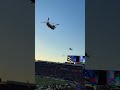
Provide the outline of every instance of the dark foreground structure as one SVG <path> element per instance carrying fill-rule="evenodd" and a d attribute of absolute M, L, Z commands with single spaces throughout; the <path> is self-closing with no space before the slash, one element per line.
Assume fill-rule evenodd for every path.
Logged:
<path fill-rule="evenodd" d="M 26 83 L 16 82 L 12 81 L 8 81 L 6 82 L 1 82 L 0 85 L 0 90 L 35 90 L 36 89 L 36 85 L 34 84 Z"/>

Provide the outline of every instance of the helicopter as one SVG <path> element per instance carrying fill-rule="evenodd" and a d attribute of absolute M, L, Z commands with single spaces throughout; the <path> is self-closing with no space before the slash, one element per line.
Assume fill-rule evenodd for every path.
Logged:
<path fill-rule="evenodd" d="M 58 24 L 50 23 L 49 21 L 49 17 L 47 21 L 48 22 L 40 22 L 42 23 L 46 23 L 46 24 L 50 29 L 54 30 L 55 29 L 57 25 L 60 25 Z"/>
<path fill-rule="evenodd" d="M 74 50 L 71 48 L 69 48 L 69 50 Z"/>

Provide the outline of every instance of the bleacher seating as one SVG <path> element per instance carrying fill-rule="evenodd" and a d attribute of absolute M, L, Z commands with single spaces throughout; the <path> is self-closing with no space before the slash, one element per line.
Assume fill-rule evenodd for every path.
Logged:
<path fill-rule="evenodd" d="M 79 66 L 75 65 L 71 64 L 72 65 L 68 64 L 63 63 L 65 64 L 59 63 L 48 62 L 42 61 L 37 61 L 39 62 L 35 62 L 35 71 L 37 75 L 46 76 L 57 78 L 68 80 L 73 81 L 79 81 L 84 84 L 84 78 L 83 71 L 83 67 L 78 65 Z"/>

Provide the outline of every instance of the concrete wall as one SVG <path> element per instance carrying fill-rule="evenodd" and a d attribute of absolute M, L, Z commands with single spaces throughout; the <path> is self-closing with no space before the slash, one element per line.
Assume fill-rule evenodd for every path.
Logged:
<path fill-rule="evenodd" d="M 34 77 L 35 69 L 35 62 L 34 64 L 35 56 L 35 17 L 35 6 L 31 4 L 30 4 L 29 0 L 1 0 L 0 3 L 0 78 L 4 81 L 9 80 L 21 82 L 26 82 L 28 81 L 32 83 L 35 83 L 35 75 Z"/>
<path fill-rule="evenodd" d="M 85 5 L 86 10 L 85 13 L 85 22 L 86 27 L 85 25 L 86 34 L 85 32 L 86 40 L 86 51 L 88 51 L 91 55 L 91 57 L 86 59 L 86 69 L 104 70 L 120 70 L 120 35 L 120 0 L 86 0 Z"/>

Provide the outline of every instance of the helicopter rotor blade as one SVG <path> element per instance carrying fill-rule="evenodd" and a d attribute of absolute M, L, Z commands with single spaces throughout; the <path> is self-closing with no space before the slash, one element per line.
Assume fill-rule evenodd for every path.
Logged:
<path fill-rule="evenodd" d="M 61 24 L 57 24 L 54 26 L 59 25 Z"/>
<path fill-rule="evenodd" d="M 47 23 L 45 22 L 40 22 L 43 23 Z"/>
<path fill-rule="evenodd" d="M 48 23 L 49 21 L 49 17 L 47 21 Z"/>
<path fill-rule="evenodd" d="M 50 23 L 52 24 L 56 26 L 56 25 L 60 25 L 61 24 Z"/>

